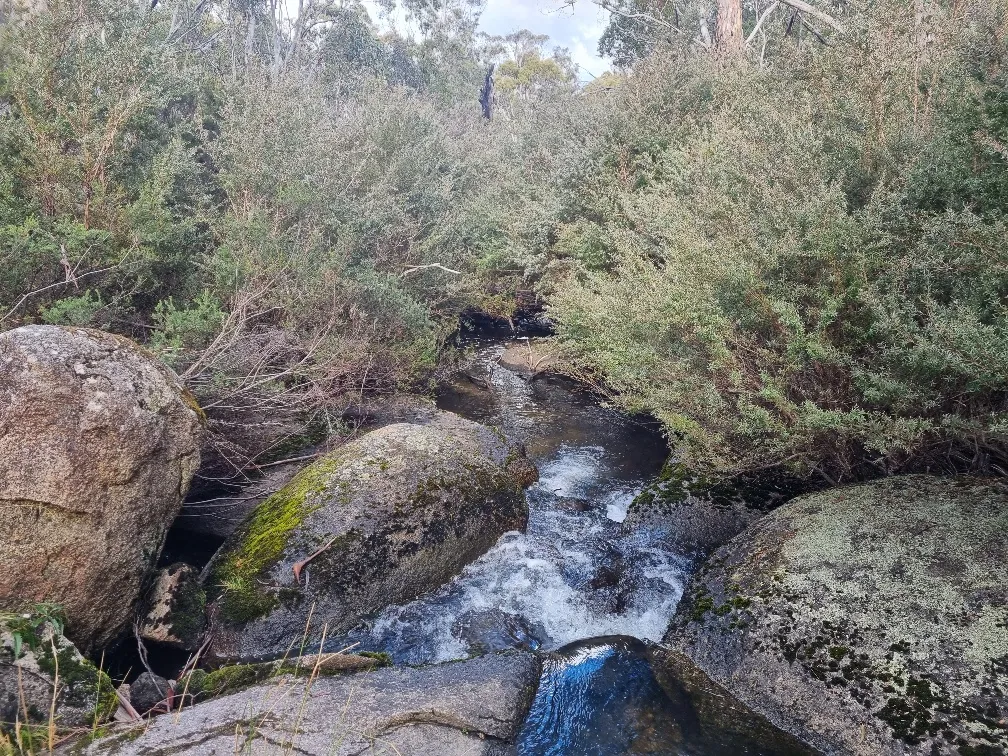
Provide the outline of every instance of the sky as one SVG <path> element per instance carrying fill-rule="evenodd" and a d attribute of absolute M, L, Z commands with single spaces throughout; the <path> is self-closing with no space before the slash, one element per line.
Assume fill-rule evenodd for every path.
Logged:
<path fill-rule="evenodd" d="M 549 34 L 552 46 L 568 47 L 574 61 L 579 66 L 582 80 L 588 80 L 601 74 L 609 68 L 609 64 L 598 56 L 597 43 L 608 22 L 607 14 L 589 0 L 577 0 L 572 9 L 557 0 L 489 0 L 481 20 L 480 29 L 490 34 L 501 35 L 525 28 L 539 34 Z"/>
<path fill-rule="evenodd" d="M 597 42 L 608 22 L 607 14 L 599 9 L 591 0 L 576 0 L 572 6 L 562 0 L 489 0 L 480 21 L 480 30 L 492 35 L 502 35 L 525 28 L 537 34 L 547 34 L 550 38 L 550 49 L 557 46 L 569 48 L 574 62 L 579 66 L 581 81 L 588 81 L 609 69 L 609 62 L 598 57 Z M 374 2 L 364 1 L 374 19 L 378 18 Z"/>

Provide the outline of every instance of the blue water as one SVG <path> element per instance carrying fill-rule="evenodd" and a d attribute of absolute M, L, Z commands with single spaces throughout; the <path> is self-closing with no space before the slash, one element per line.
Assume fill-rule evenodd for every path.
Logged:
<path fill-rule="evenodd" d="M 709 683 L 688 685 L 666 674 L 659 681 L 653 648 L 631 637 L 610 637 L 582 641 L 563 648 L 545 658 L 538 691 L 518 738 L 518 756 L 628 756 L 640 753 L 655 756 L 813 756 L 812 751 L 774 728 Z"/>

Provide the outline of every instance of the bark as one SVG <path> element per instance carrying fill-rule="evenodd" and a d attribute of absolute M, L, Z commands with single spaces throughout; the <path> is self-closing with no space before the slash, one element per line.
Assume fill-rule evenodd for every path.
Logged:
<path fill-rule="evenodd" d="M 494 75 L 495 65 L 491 64 L 485 78 L 483 86 L 481 87 L 479 99 L 482 109 L 483 117 L 488 120 L 491 120 L 493 116 L 494 96 Z"/>
<path fill-rule="evenodd" d="M 735 56 L 741 52 L 743 41 L 741 0 L 717 0 L 716 32 L 715 36 L 717 53 L 726 56 Z"/>

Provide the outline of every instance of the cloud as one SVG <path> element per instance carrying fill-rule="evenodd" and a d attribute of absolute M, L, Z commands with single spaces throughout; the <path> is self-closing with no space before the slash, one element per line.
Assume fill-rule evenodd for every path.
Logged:
<path fill-rule="evenodd" d="M 580 67 L 582 80 L 589 80 L 610 67 L 609 61 L 600 58 L 597 52 L 597 42 L 608 22 L 607 15 L 589 0 L 577 0 L 571 6 L 559 0 L 489 0 L 481 20 L 480 29 L 490 34 L 506 34 L 522 28 L 550 36 L 551 45 L 568 48 L 575 63 Z"/>
<path fill-rule="evenodd" d="M 539 34 L 547 34 L 550 38 L 550 45 L 569 49 L 573 60 L 579 67 L 582 81 L 588 81 L 604 72 L 611 66 L 611 62 L 599 56 L 597 50 L 598 41 L 608 22 L 607 14 L 589 0 L 576 0 L 572 5 L 561 0 L 489 0 L 480 21 L 480 30 L 492 35 L 503 35 L 525 28 Z M 364 4 L 373 18 L 379 20 L 379 10 L 375 0 L 364 0 Z M 401 32 L 410 33 L 401 15 L 390 20 Z"/>

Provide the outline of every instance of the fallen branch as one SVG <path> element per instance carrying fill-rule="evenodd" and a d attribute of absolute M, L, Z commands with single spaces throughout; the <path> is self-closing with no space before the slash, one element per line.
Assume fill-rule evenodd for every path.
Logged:
<path fill-rule="evenodd" d="M 302 571 L 307 564 L 331 547 L 338 539 L 340 535 L 334 535 L 329 541 L 315 552 L 304 559 L 294 564 L 292 570 L 298 584 L 301 583 L 300 577 Z"/>
<path fill-rule="evenodd" d="M 140 715 L 132 705 L 129 699 L 117 688 L 114 692 L 122 710 L 134 721 L 139 721 L 142 717 Z"/>

